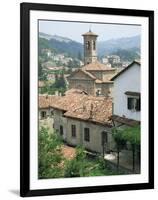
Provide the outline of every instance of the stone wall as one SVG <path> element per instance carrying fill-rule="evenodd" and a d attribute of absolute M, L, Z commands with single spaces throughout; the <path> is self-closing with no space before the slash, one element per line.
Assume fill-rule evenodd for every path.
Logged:
<path fill-rule="evenodd" d="M 69 89 L 73 89 L 72 88 L 84 90 L 86 92 L 91 95 L 95 95 L 95 89 L 94 80 L 85 80 L 77 79 L 79 80 L 75 79 L 77 80 L 73 79 L 70 79 L 69 82 Z"/>

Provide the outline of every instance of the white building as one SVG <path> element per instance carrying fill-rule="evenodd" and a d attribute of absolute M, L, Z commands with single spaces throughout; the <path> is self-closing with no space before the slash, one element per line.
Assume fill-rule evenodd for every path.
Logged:
<path fill-rule="evenodd" d="M 113 97 L 114 99 L 113 103 L 114 103 L 113 113 L 114 115 L 126 120 L 127 122 L 127 119 L 131 119 L 133 120 L 140 121 L 140 100 L 141 96 L 140 87 L 140 63 L 135 61 L 134 61 L 123 70 L 112 78 L 111 80 L 114 81 Z"/>

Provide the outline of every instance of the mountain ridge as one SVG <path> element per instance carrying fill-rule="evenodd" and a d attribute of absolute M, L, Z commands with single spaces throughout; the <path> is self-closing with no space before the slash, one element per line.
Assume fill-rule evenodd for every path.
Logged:
<path fill-rule="evenodd" d="M 135 35 L 137 36 L 128 37 L 124 37 L 116 39 L 112 39 L 104 41 L 98 41 L 97 44 L 98 57 L 100 57 L 100 58 L 107 55 L 112 54 L 119 51 L 120 50 L 123 52 L 122 50 L 124 50 L 128 52 L 134 52 L 139 58 L 140 52 L 140 35 Z M 81 43 L 66 37 L 64 37 L 57 35 L 51 35 L 44 33 L 40 32 L 39 34 L 39 38 L 44 39 L 47 44 L 46 46 L 48 46 L 53 49 L 56 49 L 58 53 L 65 53 L 73 57 L 78 57 L 79 54 L 81 54 L 83 58 L 83 44 Z"/>

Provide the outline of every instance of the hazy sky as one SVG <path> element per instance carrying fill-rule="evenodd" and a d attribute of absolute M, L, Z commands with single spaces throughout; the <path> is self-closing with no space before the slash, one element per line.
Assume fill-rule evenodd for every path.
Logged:
<path fill-rule="evenodd" d="M 45 33 L 53 35 L 59 35 L 65 37 L 67 37 L 71 39 L 82 43 L 83 39 L 81 35 L 89 30 L 90 26 L 93 33 L 94 32 L 99 35 L 98 40 L 98 41 L 102 41 L 124 37 L 129 37 L 139 35 L 141 34 L 141 26 L 127 25 L 106 24 L 87 23 L 71 22 L 51 21 L 39 21 L 39 31 Z"/>

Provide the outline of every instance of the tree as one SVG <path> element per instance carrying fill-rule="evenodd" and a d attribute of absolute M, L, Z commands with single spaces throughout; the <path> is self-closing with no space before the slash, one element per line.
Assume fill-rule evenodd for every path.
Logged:
<path fill-rule="evenodd" d="M 113 137 L 115 141 L 116 145 L 117 153 L 117 169 L 119 172 L 119 159 L 120 161 L 119 157 L 120 151 L 124 148 L 126 144 L 126 140 L 122 137 L 122 130 L 115 128 L 112 130 Z"/>
<path fill-rule="evenodd" d="M 58 135 L 57 133 L 48 133 L 48 129 L 43 127 L 41 127 L 39 131 L 38 142 L 38 159 L 39 171 L 39 175 L 38 173 L 39 178 L 51 178 L 62 177 L 62 169 L 61 165 L 63 160 L 64 159 L 62 155 L 61 148 L 62 143 L 61 139 Z"/>
<path fill-rule="evenodd" d="M 67 162 L 65 168 L 65 177 L 80 177 L 84 176 L 85 169 L 85 165 L 83 164 L 85 164 L 84 160 L 86 156 L 85 149 L 83 147 L 79 146 L 76 149 L 76 154 L 75 158 Z"/>
<path fill-rule="evenodd" d="M 131 144 L 133 163 L 132 162 L 133 167 L 131 168 L 133 168 L 133 172 L 135 172 L 135 156 L 136 150 L 138 154 L 139 153 L 140 147 L 140 126 L 135 126 L 133 127 L 116 128 L 113 129 L 113 136 L 116 143 L 118 155 L 118 166 L 119 164 L 119 151 L 123 148 L 124 148 L 127 142 Z"/>
<path fill-rule="evenodd" d="M 122 131 L 122 137 L 131 144 L 132 151 L 133 163 L 133 172 L 135 172 L 135 156 L 136 152 L 139 153 L 140 149 L 140 126 L 135 126 L 133 127 L 128 127 L 123 130 Z"/>

